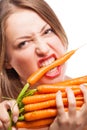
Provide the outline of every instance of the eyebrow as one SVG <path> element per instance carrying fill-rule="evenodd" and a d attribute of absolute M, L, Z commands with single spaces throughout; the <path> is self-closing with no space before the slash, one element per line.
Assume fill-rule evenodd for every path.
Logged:
<path fill-rule="evenodd" d="M 43 32 L 43 31 L 48 24 L 45 24 L 41 29 L 40 33 Z"/>
<path fill-rule="evenodd" d="M 43 32 L 43 31 L 46 27 L 47 26 L 48 26 L 47 22 L 41 29 L 39 33 Z M 23 36 L 18 38 L 15 40 L 20 39 L 27 38 L 31 38 L 31 36 Z"/>

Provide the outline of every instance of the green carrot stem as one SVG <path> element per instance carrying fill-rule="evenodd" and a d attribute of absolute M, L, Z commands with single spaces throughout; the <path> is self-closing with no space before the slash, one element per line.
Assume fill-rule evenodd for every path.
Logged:
<path fill-rule="evenodd" d="M 23 121 L 24 119 L 24 115 L 22 115 L 18 117 L 18 121 Z"/>
<path fill-rule="evenodd" d="M 27 91 L 25 95 L 24 96 L 24 97 L 28 96 L 32 96 L 37 90 L 38 89 L 32 89 L 28 91 Z"/>
<path fill-rule="evenodd" d="M 23 102 L 21 102 L 23 98 L 26 93 L 26 92 L 29 87 L 29 83 L 26 83 L 18 96 L 16 100 L 18 105 L 23 106 L 22 105 L 22 103 Z M 10 125 L 8 129 L 8 130 L 12 130 L 12 122 L 13 124 L 12 119 L 12 115 L 11 110 L 9 114 L 10 118 Z M 23 121 L 23 116 L 22 116 L 18 119 L 22 119 Z M 21 105 L 20 105 L 20 104 L 21 104 Z"/>
<path fill-rule="evenodd" d="M 20 110 L 19 108 L 19 114 L 23 112 L 24 112 L 24 108 L 23 106 Z"/>
<path fill-rule="evenodd" d="M 10 118 L 10 127 L 9 125 L 8 130 L 12 130 L 12 112 L 10 110 L 8 111 Z"/>
<path fill-rule="evenodd" d="M 18 104 L 22 99 L 29 86 L 29 83 L 26 83 L 18 96 L 16 100 Z"/>
<path fill-rule="evenodd" d="M 12 126 L 9 126 L 8 130 L 12 130 Z"/>

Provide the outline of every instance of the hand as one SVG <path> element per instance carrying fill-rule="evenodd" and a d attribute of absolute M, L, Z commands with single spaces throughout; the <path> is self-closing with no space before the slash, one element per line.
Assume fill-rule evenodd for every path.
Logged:
<path fill-rule="evenodd" d="M 66 89 L 68 101 L 68 110 L 66 113 L 63 105 L 63 104 L 61 92 L 59 91 L 57 94 L 56 98 L 56 102 L 58 113 L 58 114 L 56 118 L 49 128 L 49 130 L 55 130 L 53 129 L 60 130 L 83 130 L 84 128 L 87 124 L 87 89 L 83 86 L 81 86 L 81 90 L 83 94 L 84 98 L 84 103 L 81 108 L 80 110 L 76 110 L 76 102 L 75 97 L 73 91 L 69 88 Z"/>
<path fill-rule="evenodd" d="M 18 118 L 19 112 L 19 111 L 15 100 L 6 100 L 0 103 L 0 130 L 7 130 L 10 125 L 10 118 L 8 112 L 8 110 L 11 110 L 12 114 L 12 119 L 15 124 Z M 13 127 L 12 130 L 17 130 L 17 129 Z"/>

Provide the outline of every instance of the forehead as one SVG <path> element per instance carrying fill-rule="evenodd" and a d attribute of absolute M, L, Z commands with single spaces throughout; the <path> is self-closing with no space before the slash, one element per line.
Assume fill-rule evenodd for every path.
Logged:
<path fill-rule="evenodd" d="M 28 9 L 19 9 L 21 8 L 17 9 L 16 10 L 14 13 L 10 14 L 11 15 L 7 18 L 6 22 L 7 26 L 9 23 L 12 24 L 17 24 L 15 23 L 20 24 L 22 23 L 20 22 L 26 21 L 26 23 L 28 19 L 28 23 L 30 21 L 31 23 L 31 20 L 34 24 L 36 21 L 40 22 L 38 21 L 45 22 L 35 11 Z M 34 22 L 34 20 L 35 20 L 35 21 Z"/>
<path fill-rule="evenodd" d="M 9 38 L 9 39 L 14 41 L 16 38 L 24 36 L 27 36 L 28 34 L 35 33 L 39 32 L 41 29 L 46 23 L 37 13 L 31 10 L 21 9 L 16 10 L 13 14 L 10 15 L 6 21 L 6 37 Z"/>

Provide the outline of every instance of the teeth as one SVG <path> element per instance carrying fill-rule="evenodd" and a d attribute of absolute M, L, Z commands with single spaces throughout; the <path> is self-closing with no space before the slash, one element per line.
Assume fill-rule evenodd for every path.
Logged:
<path fill-rule="evenodd" d="M 40 66 L 42 67 L 47 66 L 53 62 L 54 60 L 55 62 L 55 58 L 53 57 L 51 57 L 51 58 L 43 62 Z"/>
<path fill-rule="evenodd" d="M 55 72 L 53 71 L 57 70 L 57 67 L 54 68 L 49 71 L 51 72 Z"/>
<path fill-rule="evenodd" d="M 57 67 L 54 68 L 47 72 L 49 74 L 56 72 L 58 72 L 57 69 Z"/>

